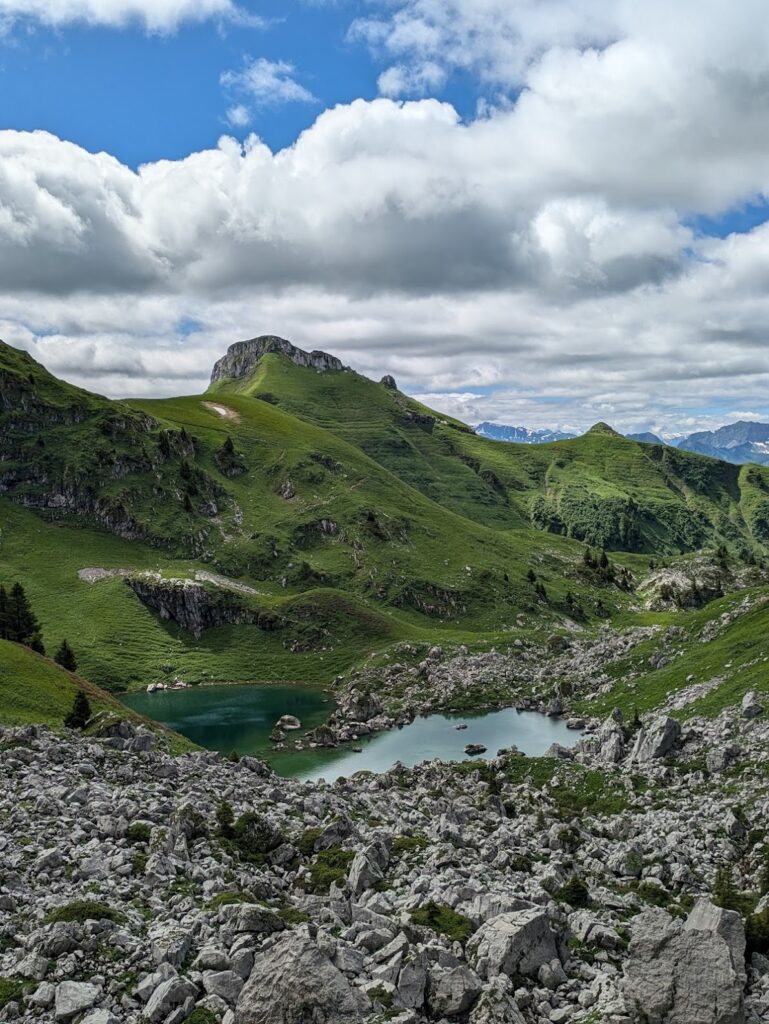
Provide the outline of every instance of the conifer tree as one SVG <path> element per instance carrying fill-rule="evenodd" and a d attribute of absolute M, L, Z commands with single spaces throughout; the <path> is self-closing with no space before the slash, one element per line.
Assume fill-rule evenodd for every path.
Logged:
<path fill-rule="evenodd" d="M 87 697 L 83 690 L 78 690 L 75 696 L 72 709 L 65 719 L 64 723 L 68 728 L 77 729 L 83 729 L 91 717 L 91 708 Z"/>
<path fill-rule="evenodd" d="M 68 671 L 75 672 L 77 668 L 77 662 L 74 653 L 67 640 L 64 639 L 54 657 L 55 662 Z"/>
<path fill-rule="evenodd" d="M 10 626 L 9 619 L 9 601 L 7 592 L 4 586 L 0 585 L 0 639 L 9 639 L 8 635 Z"/>
<path fill-rule="evenodd" d="M 39 623 L 31 608 L 23 586 L 18 582 L 13 585 L 10 594 L 4 598 L 5 609 L 0 615 L 2 622 L 2 638 L 18 643 L 25 644 L 40 653 L 44 653 Z"/>

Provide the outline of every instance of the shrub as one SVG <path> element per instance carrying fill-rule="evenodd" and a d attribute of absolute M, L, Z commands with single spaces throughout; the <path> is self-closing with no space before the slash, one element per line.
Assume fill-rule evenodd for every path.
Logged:
<path fill-rule="evenodd" d="M 453 941 L 458 941 L 464 944 L 476 929 L 471 920 L 447 906 L 431 901 L 411 912 L 411 919 L 414 924 L 427 927 Z"/>
<path fill-rule="evenodd" d="M 23 998 L 27 984 L 22 979 L 4 977 L 6 978 L 0 978 L 0 1009 L 4 1008 L 8 1003 L 13 1002 L 20 1003 Z"/>
<path fill-rule="evenodd" d="M 310 887 L 314 893 L 327 893 L 332 883 L 341 880 L 346 877 L 350 864 L 354 857 L 354 852 L 335 846 L 319 852 L 314 863 L 310 866 Z"/>
<path fill-rule="evenodd" d="M 575 875 L 553 894 L 558 901 L 566 903 L 575 908 L 585 908 L 589 906 L 590 900 L 588 889 L 584 882 Z"/>
<path fill-rule="evenodd" d="M 127 841 L 134 844 L 145 843 L 149 843 L 151 832 L 151 828 L 146 822 L 133 822 L 128 828 L 126 835 Z"/>
<path fill-rule="evenodd" d="M 45 923 L 50 924 L 59 922 L 76 923 L 83 923 L 91 921 L 109 920 L 116 924 L 122 923 L 125 919 L 123 914 L 107 905 L 98 901 L 88 900 L 78 900 L 58 907 L 48 913 L 45 918 Z"/>

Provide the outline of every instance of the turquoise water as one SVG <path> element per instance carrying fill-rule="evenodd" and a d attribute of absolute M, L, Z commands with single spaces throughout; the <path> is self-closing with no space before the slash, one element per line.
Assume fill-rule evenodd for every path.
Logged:
<path fill-rule="evenodd" d="M 278 719 L 285 714 L 295 715 L 302 723 L 303 730 L 312 729 L 324 722 L 335 705 L 333 700 L 321 690 L 298 686 L 219 685 L 193 687 L 150 694 L 144 692 L 121 695 L 122 701 L 133 710 L 182 734 L 201 746 L 227 755 L 234 750 L 240 754 L 259 753 L 263 756 L 271 747 L 269 737 Z"/>
<path fill-rule="evenodd" d="M 296 686 L 211 686 L 153 694 L 129 694 L 122 698 L 129 707 L 187 736 L 201 746 L 227 754 L 234 749 L 241 754 L 251 753 L 266 759 L 279 774 L 309 780 L 325 779 L 329 782 L 357 771 L 383 772 L 399 762 L 408 767 L 436 758 L 453 761 L 469 759 L 463 748 L 471 742 L 485 745 L 488 757 L 494 757 L 498 749 L 514 745 L 530 756 L 542 755 L 554 741 L 570 747 L 580 734 L 567 729 L 563 721 L 532 712 L 518 712 L 514 708 L 474 715 L 434 715 L 417 719 L 408 725 L 361 739 L 355 745 L 361 752 L 354 752 L 351 746 L 272 753 L 269 735 L 280 715 L 291 714 L 301 719 L 303 731 L 323 723 L 334 705 L 322 691 Z M 467 724 L 467 729 L 457 730 L 457 724 Z"/>

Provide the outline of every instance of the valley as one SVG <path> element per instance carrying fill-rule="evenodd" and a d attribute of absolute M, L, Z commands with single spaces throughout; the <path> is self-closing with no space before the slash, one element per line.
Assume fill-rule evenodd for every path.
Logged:
<path fill-rule="evenodd" d="M 491 440 L 407 397 L 391 377 L 369 381 L 329 355 L 267 336 L 237 344 L 217 363 L 206 393 L 172 399 L 108 400 L 59 381 L 22 351 L 0 344 L 0 582 L 8 593 L 21 584 L 32 616 L 24 643 L 0 639 L 0 852 L 0 1005 L 9 1018 L 94 1024 L 323 1024 L 456 1022 L 460 1024 L 759 1024 L 769 1019 L 768 833 L 769 679 L 769 470 L 622 437 L 602 422 L 580 437 L 530 444 Z M 72 721 L 73 701 L 86 696 L 87 717 Z M 65 638 L 76 666 L 59 663 Z"/>

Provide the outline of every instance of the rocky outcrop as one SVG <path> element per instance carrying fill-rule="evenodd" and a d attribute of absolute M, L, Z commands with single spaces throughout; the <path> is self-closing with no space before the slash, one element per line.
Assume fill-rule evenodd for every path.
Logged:
<path fill-rule="evenodd" d="M 681 727 L 677 720 L 664 716 L 660 716 L 654 720 L 647 726 L 643 726 L 638 733 L 630 759 L 635 762 L 642 762 L 664 758 L 673 752 L 681 733 Z"/>
<path fill-rule="evenodd" d="M 146 573 L 126 577 L 125 582 L 142 602 L 160 615 L 162 619 L 174 621 L 199 639 L 204 630 L 227 625 L 252 624 L 267 632 L 278 628 L 283 624 L 277 615 L 252 609 L 240 602 L 233 593 L 189 579 L 165 579 L 158 573 Z"/>
<path fill-rule="evenodd" d="M 212 384 L 225 379 L 242 379 L 250 375 L 261 358 L 268 353 L 275 353 L 285 356 L 298 366 L 308 367 L 322 372 L 347 370 L 340 359 L 320 351 L 307 352 L 296 347 L 287 340 L 274 336 L 267 335 L 234 344 L 229 347 L 227 354 L 215 364 L 211 378 Z"/>
<path fill-rule="evenodd" d="M 536 976 L 541 967 L 558 958 L 553 934 L 545 912 L 536 907 L 499 915 L 480 927 L 468 944 L 468 952 L 480 976 L 488 979 L 502 973 L 511 978 L 516 975 Z"/>
<path fill-rule="evenodd" d="M 306 930 L 280 935 L 270 949 L 261 953 L 248 980 L 239 997 L 235 1012 L 235 1024 L 297 1024 L 317 1020 L 329 1024 L 356 1024 L 363 1019 L 371 1004 L 363 992 L 353 988 L 345 976 L 321 949 Z"/>
<path fill-rule="evenodd" d="M 634 1024 L 743 1024 L 745 1019 L 743 1005 L 745 936 L 741 918 L 737 913 L 717 908 L 705 900 L 700 900 L 684 923 L 673 918 L 662 909 L 651 909 L 637 916 L 632 922 L 629 956 L 625 966 L 623 987 L 627 1009 Z"/>

